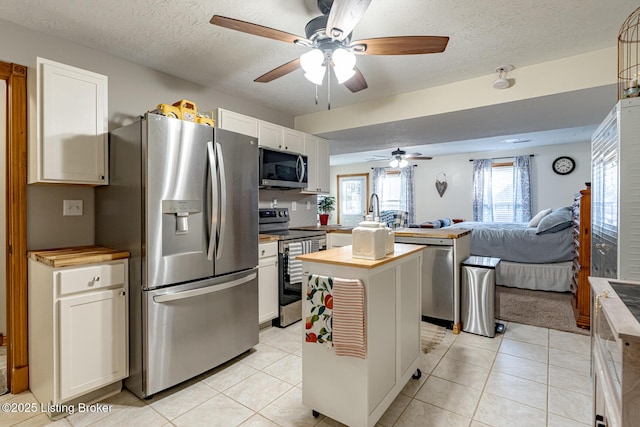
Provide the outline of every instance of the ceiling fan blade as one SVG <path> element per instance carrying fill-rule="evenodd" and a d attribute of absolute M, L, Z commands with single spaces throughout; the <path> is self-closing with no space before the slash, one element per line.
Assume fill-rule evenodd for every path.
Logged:
<path fill-rule="evenodd" d="M 410 161 L 417 160 L 432 160 L 432 157 L 424 156 L 420 156 L 418 157 L 408 157 L 407 160 L 412 160 Z"/>
<path fill-rule="evenodd" d="M 350 91 L 354 93 L 358 92 L 367 88 L 368 86 L 366 81 L 360 70 L 356 67 L 354 67 L 355 75 L 345 82 L 343 83 L 345 87 L 347 87 Z"/>
<path fill-rule="evenodd" d="M 301 42 L 303 44 L 309 45 L 313 43 L 306 38 L 268 27 L 218 15 L 214 15 L 210 21 L 211 24 L 258 36 L 291 43 Z"/>
<path fill-rule="evenodd" d="M 445 36 L 396 36 L 394 37 L 385 37 L 359 40 L 352 42 L 350 46 L 355 54 L 374 55 L 403 55 L 420 54 L 439 53 L 445 50 L 450 37 Z"/>
<path fill-rule="evenodd" d="M 272 70 L 266 73 L 254 80 L 256 82 L 266 83 L 274 80 L 292 72 L 300 68 L 300 60 L 301 59 L 297 58 Z"/>
<path fill-rule="evenodd" d="M 344 40 L 353 30 L 363 16 L 370 4 L 372 0 L 334 0 L 329 13 L 326 28 L 326 32 L 327 36 L 340 41 Z"/>

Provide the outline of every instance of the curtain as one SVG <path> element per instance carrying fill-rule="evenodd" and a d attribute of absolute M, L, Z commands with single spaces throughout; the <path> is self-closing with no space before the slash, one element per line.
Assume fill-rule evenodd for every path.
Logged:
<path fill-rule="evenodd" d="M 492 182 L 492 159 L 479 159 L 473 161 L 473 220 L 483 222 L 493 222 Z"/>
<path fill-rule="evenodd" d="M 528 222 L 531 218 L 531 185 L 530 180 L 531 168 L 530 155 L 528 155 L 514 157 L 513 176 L 514 202 L 513 219 L 514 222 Z"/>
<path fill-rule="evenodd" d="M 401 175 L 400 210 L 407 211 L 407 224 L 415 224 L 415 199 L 414 176 L 414 166 L 408 166 L 401 169 L 400 173 Z"/>

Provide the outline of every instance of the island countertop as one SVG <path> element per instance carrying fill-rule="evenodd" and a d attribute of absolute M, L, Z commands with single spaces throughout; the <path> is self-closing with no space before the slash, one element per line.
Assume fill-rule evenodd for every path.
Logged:
<path fill-rule="evenodd" d="M 381 259 L 375 260 L 356 258 L 352 258 L 352 246 L 346 246 L 334 248 L 324 251 L 316 252 L 297 256 L 296 259 L 303 261 L 315 262 L 327 264 L 331 264 L 359 268 L 372 269 L 382 265 L 404 257 L 419 251 L 424 250 L 424 246 L 420 245 L 406 244 L 400 244 L 396 243 L 394 246 L 394 252 Z"/>
<path fill-rule="evenodd" d="M 457 228 L 443 228 L 439 229 L 425 228 L 399 228 L 393 230 L 396 235 L 406 237 L 423 237 L 445 239 L 456 239 L 471 233 L 471 229 Z M 291 229 L 303 230 L 322 231 L 329 233 L 340 233 L 351 234 L 354 227 L 350 227 L 338 225 L 328 225 L 326 226 L 312 226 L 292 227 Z"/>
<path fill-rule="evenodd" d="M 422 237 L 448 239 L 456 239 L 471 233 L 471 229 L 445 228 L 438 229 L 418 228 L 401 228 L 393 230 L 396 236 L 409 237 Z"/>

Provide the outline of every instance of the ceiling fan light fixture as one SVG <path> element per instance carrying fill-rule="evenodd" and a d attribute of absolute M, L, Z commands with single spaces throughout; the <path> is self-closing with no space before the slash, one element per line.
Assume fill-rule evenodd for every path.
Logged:
<path fill-rule="evenodd" d="M 402 168 L 406 167 L 408 165 L 408 161 L 406 159 L 402 159 L 399 163 L 399 167 Z"/>
<path fill-rule="evenodd" d="M 316 48 L 309 51 L 305 53 L 300 56 L 300 65 L 305 72 L 312 72 L 322 66 L 325 58 L 324 54 L 321 50 Z"/>
<path fill-rule="evenodd" d="M 399 162 L 395 157 L 389 164 L 390 167 L 393 168 L 397 168 L 399 164 Z"/>
<path fill-rule="evenodd" d="M 353 53 L 345 49 L 339 48 L 334 50 L 331 57 L 334 67 L 334 72 L 339 84 L 341 84 L 352 78 L 355 74 L 356 57 Z"/>
<path fill-rule="evenodd" d="M 304 75 L 308 80 L 318 86 L 320 86 L 323 84 L 324 78 L 326 72 L 326 68 L 325 66 L 321 66 L 306 72 Z"/>

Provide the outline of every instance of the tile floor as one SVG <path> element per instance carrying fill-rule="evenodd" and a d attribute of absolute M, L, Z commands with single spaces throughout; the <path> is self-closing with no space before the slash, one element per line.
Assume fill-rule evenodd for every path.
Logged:
<path fill-rule="evenodd" d="M 376 426 L 440 426 L 499 427 L 524 426 L 575 427 L 591 425 L 592 389 L 590 374 L 589 337 L 525 325 L 510 323 L 504 334 L 492 339 L 464 333 L 455 336 L 448 330 L 442 343 L 431 353 L 423 355 L 421 361 L 422 379 L 410 381 Z M 104 401 L 113 406 L 110 414 L 76 413 L 51 425 L 45 414 L 14 414 L 0 413 L 0 426 L 38 426 L 47 425 L 70 426 L 244 426 L 343 426 L 327 417 L 312 418 L 311 410 L 301 405 L 301 321 L 285 329 L 270 328 L 261 332 L 260 342 L 253 351 L 179 386 L 142 401 L 126 390 Z M 36 402 L 30 391 L 16 396 L 8 395 L 0 396 L 0 402 Z"/>

